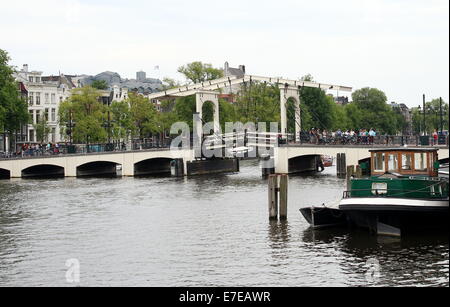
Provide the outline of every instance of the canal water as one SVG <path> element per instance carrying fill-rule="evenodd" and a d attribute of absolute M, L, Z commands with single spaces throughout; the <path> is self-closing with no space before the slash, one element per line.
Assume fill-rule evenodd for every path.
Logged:
<path fill-rule="evenodd" d="M 304 206 L 337 202 L 342 195 L 345 180 L 337 179 L 333 167 L 316 176 L 290 178 L 289 189 L 288 223 L 268 222 L 267 195 L 267 182 L 261 179 L 257 162 L 247 161 L 241 164 L 241 173 L 235 174 L 178 179 L 174 178 L 69 179 L 41 180 L 0 180 L 0 286 L 276 286 L 449 286 L 449 244 L 448 235 L 425 234 L 401 239 L 381 239 L 360 231 L 337 230 L 311 231 L 298 210 Z M 79 268 L 79 283 L 72 284 L 67 281 L 75 281 L 67 271 Z"/>

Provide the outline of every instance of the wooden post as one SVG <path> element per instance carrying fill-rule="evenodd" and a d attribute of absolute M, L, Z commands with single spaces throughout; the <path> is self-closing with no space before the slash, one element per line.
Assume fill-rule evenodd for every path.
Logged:
<path fill-rule="evenodd" d="M 287 214 L 288 194 L 288 175 L 280 175 L 280 202 L 280 220 L 286 220 L 287 218 Z"/>
<path fill-rule="evenodd" d="M 346 154 L 344 153 L 341 153 L 337 154 L 337 176 L 340 177 L 344 177 L 346 174 Z"/>
<path fill-rule="evenodd" d="M 270 175 L 268 179 L 268 183 L 269 187 L 268 191 L 269 207 L 269 219 L 272 220 L 276 220 L 278 217 L 278 180 L 277 175 Z"/>
<path fill-rule="evenodd" d="M 354 166 L 348 166 L 347 168 L 346 175 L 347 187 L 347 191 L 350 191 L 351 189 L 351 179 L 355 172 L 355 170 Z"/>
<path fill-rule="evenodd" d="M 269 189 L 268 188 L 269 204 L 269 216 L 270 220 L 277 220 L 278 218 L 282 221 L 287 220 L 288 189 L 288 175 L 283 174 L 281 175 L 276 174 L 274 175 L 270 175 L 268 179 L 268 183 Z"/>
<path fill-rule="evenodd" d="M 362 170 L 360 165 L 358 165 L 356 166 L 355 177 L 359 179 L 362 178 Z"/>

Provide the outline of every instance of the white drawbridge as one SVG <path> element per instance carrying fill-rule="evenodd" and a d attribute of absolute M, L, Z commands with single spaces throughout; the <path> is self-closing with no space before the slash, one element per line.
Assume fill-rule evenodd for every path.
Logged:
<path fill-rule="evenodd" d="M 281 126 L 281 134 L 287 134 L 287 101 L 292 98 L 295 102 L 295 135 L 296 141 L 300 141 L 301 121 L 300 96 L 300 90 L 305 87 L 314 88 L 319 88 L 325 90 L 333 90 L 347 92 L 352 92 L 352 87 L 344 86 L 305 81 L 292 80 L 281 78 L 263 77 L 250 75 L 246 75 L 242 77 L 226 77 L 191 85 L 189 85 L 149 95 L 150 100 L 159 100 L 196 95 L 196 111 L 199 116 L 200 121 L 196 122 L 198 133 L 201 133 L 202 108 L 204 103 L 209 102 L 214 103 L 214 125 L 218 132 L 220 127 L 219 118 L 219 102 L 218 104 L 219 95 L 218 91 L 222 89 L 231 88 L 236 85 L 256 82 L 260 82 L 268 84 L 276 84 L 280 86 Z"/>

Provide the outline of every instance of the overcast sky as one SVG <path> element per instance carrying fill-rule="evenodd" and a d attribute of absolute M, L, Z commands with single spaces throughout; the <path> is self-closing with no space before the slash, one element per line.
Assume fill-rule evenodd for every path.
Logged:
<path fill-rule="evenodd" d="M 31 0 L 11 1 L 1 0 L 0 23 L 0 48 L 9 51 L 13 65 L 20 67 L 26 63 L 34 70 L 42 71 L 46 74 L 97 74 L 106 70 L 118 72 L 124 78 L 134 78 L 137 70 L 147 71 L 147 76 L 161 78 L 167 76 L 182 81 L 183 77 L 176 72 L 177 67 L 196 60 L 222 67 L 227 60 L 233 68 L 244 63 L 249 74 L 297 79 L 310 72 L 318 82 L 352 86 L 356 89 L 367 86 L 379 88 L 387 94 L 389 100 L 415 106 L 420 105 L 423 93 L 432 98 L 441 96 L 448 102 L 449 86 L 449 0 L 290 0 L 278 1 L 256 0 L 228 0 L 224 1 L 204 0 L 125 1 L 111 0 Z"/>

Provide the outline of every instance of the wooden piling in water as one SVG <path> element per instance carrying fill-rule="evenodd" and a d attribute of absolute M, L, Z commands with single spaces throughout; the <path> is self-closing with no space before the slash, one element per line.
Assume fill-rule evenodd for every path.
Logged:
<path fill-rule="evenodd" d="M 279 188 L 280 200 L 279 202 L 280 206 L 279 210 L 280 216 L 280 220 L 286 220 L 287 218 L 287 214 L 288 194 L 288 175 L 281 175 L 279 179 L 280 179 L 280 190 Z"/>
<path fill-rule="evenodd" d="M 278 217 L 278 177 L 275 175 L 270 175 L 268 179 L 268 184 L 269 188 L 268 190 L 269 210 L 269 219 L 272 220 L 276 220 Z"/>
<path fill-rule="evenodd" d="M 285 174 L 281 175 L 275 174 L 269 176 L 268 181 L 268 193 L 269 215 L 269 220 L 277 220 L 278 218 L 283 221 L 287 219 L 288 190 L 288 175 Z"/>
<path fill-rule="evenodd" d="M 337 176 L 340 177 L 344 177 L 346 174 L 346 154 L 344 153 L 338 153 L 337 156 Z"/>

